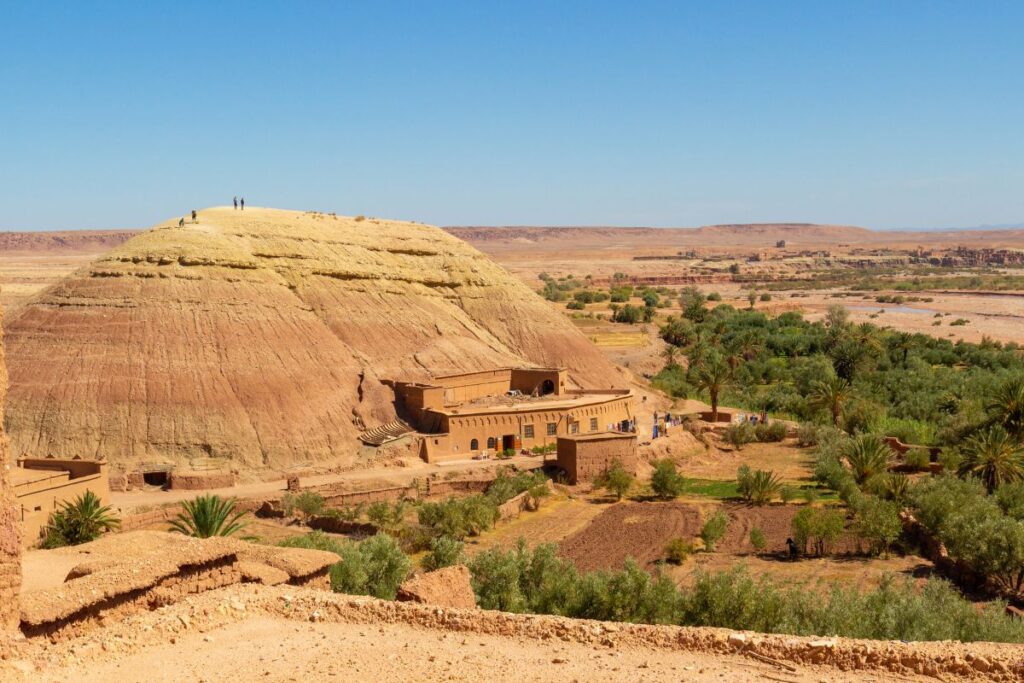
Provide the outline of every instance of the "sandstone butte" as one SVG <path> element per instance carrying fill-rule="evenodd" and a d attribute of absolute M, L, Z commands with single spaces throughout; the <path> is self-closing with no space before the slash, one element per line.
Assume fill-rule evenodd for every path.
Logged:
<path fill-rule="evenodd" d="M 197 458 L 229 459 L 232 466 L 252 470 L 326 461 L 353 464 L 361 431 L 395 419 L 392 390 L 380 382 L 386 378 L 427 379 L 430 375 L 517 365 L 566 366 L 572 383 L 594 387 L 622 386 L 625 377 L 574 326 L 525 285 L 473 247 L 435 227 L 414 223 L 270 209 L 213 208 L 200 211 L 198 221 L 179 227 L 177 218 L 141 233 L 46 290 L 10 314 L 5 337 L 10 381 L 6 418 L 12 453 L 108 459 L 114 465 L 163 460 L 181 464 Z"/>

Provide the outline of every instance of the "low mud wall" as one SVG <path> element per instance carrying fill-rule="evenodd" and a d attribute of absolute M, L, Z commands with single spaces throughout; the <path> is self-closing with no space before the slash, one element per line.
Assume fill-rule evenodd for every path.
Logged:
<path fill-rule="evenodd" d="M 199 490 L 229 488 L 235 486 L 235 475 L 230 472 L 180 472 L 172 471 L 169 480 L 169 488 L 173 490 Z"/>

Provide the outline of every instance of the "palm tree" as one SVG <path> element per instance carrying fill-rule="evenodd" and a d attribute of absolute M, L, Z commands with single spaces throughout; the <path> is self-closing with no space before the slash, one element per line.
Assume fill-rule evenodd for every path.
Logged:
<path fill-rule="evenodd" d="M 810 397 L 810 402 L 813 407 L 827 410 L 831 414 L 833 426 L 838 428 L 839 426 L 844 406 L 851 396 L 851 384 L 846 380 L 836 376 L 824 381 L 820 380 L 814 383 Z"/>
<path fill-rule="evenodd" d="M 853 331 L 852 338 L 868 352 L 876 353 L 882 351 L 882 344 L 877 334 L 875 326 L 866 322 L 857 326 Z"/>
<path fill-rule="evenodd" d="M 985 403 L 985 408 L 988 413 L 991 422 L 1001 426 L 1014 437 L 1021 438 L 1024 434 L 1024 375 L 1018 375 L 1003 382 L 992 394 Z"/>
<path fill-rule="evenodd" d="M 697 388 L 708 393 L 712 411 L 712 422 L 718 422 L 718 408 L 719 396 L 730 382 L 732 371 L 728 364 L 724 361 L 718 353 L 708 355 L 697 371 L 695 384 Z"/>
<path fill-rule="evenodd" d="M 877 475 L 887 472 L 890 457 L 892 452 L 889 446 L 876 435 L 868 434 L 863 434 L 858 436 L 850 443 L 845 455 L 847 462 L 858 486 Z"/>
<path fill-rule="evenodd" d="M 661 355 L 665 360 L 665 368 L 677 366 L 677 356 L 680 348 L 673 344 L 667 344 Z"/>
<path fill-rule="evenodd" d="M 901 354 L 902 360 L 902 365 L 906 368 L 909 351 L 915 346 L 916 342 L 914 335 L 906 332 L 895 332 L 890 337 L 890 345 L 893 351 Z"/>
<path fill-rule="evenodd" d="M 975 436 L 966 443 L 963 452 L 964 457 L 957 472 L 962 476 L 976 476 L 982 480 L 990 493 L 1003 484 L 1024 480 L 1024 448 L 1004 429 L 997 425 Z"/>
<path fill-rule="evenodd" d="M 99 537 L 102 533 L 118 529 L 121 523 L 112 512 L 110 507 L 102 505 L 101 499 L 89 489 L 70 502 L 62 503 L 60 508 L 52 514 L 46 529 L 46 538 L 42 545 L 49 548 L 70 545 L 75 545 L 92 541 Z"/>
<path fill-rule="evenodd" d="M 246 527 L 248 523 L 238 521 L 247 513 L 235 511 L 236 499 L 223 499 L 216 495 L 204 495 L 183 503 L 185 509 L 171 524 L 171 530 L 186 535 L 202 538 L 221 536 L 232 536 Z"/>

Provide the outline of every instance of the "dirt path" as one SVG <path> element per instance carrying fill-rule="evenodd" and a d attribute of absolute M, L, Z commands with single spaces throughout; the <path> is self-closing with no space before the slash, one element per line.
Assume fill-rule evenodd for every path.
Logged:
<path fill-rule="evenodd" d="M 437 473 L 460 473 L 475 472 L 506 465 L 514 465 L 518 467 L 534 467 L 542 462 L 538 456 L 516 456 L 507 460 L 495 461 L 463 461 L 444 464 L 430 464 L 418 459 L 409 459 L 404 467 L 378 467 L 338 473 L 301 477 L 303 487 L 348 482 L 357 483 L 378 480 L 382 486 L 408 484 L 415 478 Z M 142 507 L 150 507 L 189 500 L 204 494 L 215 494 L 226 497 L 251 498 L 279 493 L 286 490 L 286 479 L 237 485 L 229 488 L 198 490 L 149 490 L 125 492 L 112 492 L 111 497 L 112 504 L 124 513 Z"/>

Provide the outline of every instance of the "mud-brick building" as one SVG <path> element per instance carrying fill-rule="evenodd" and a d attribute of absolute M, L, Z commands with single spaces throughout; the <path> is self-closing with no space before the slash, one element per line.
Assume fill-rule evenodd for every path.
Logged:
<path fill-rule="evenodd" d="M 89 491 L 96 495 L 104 506 L 108 504 L 110 491 L 106 461 L 91 460 L 23 457 L 17 460 L 17 466 L 9 472 L 20 512 L 24 543 L 31 544 L 38 540 L 52 513 L 64 503 L 69 502 Z"/>
<path fill-rule="evenodd" d="M 557 464 L 566 474 L 569 483 L 593 482 L 617 459 L 627 471 L 635 475 L 637 464 L 637 442 L 635 434 L 610 432 L 570 435 L 557 438 Z"/>
<path fill-rule="evenodd" d="M 537 446 L 554 446 L 558 437 L 616 430 L 628 431 L 633 428 L 635 417 L 633 392 L 628 389 L 567 389 L 566 370 L 557 368 L 503 368 L 479 372 L 435 377 L 428 383 L 394 381 L 390 383 L 394 390 L 399 413 L 413 424 L 422 435 L 421 456 L 429 462 L 463 459 L 510 450 L 531 449 Z"/>

